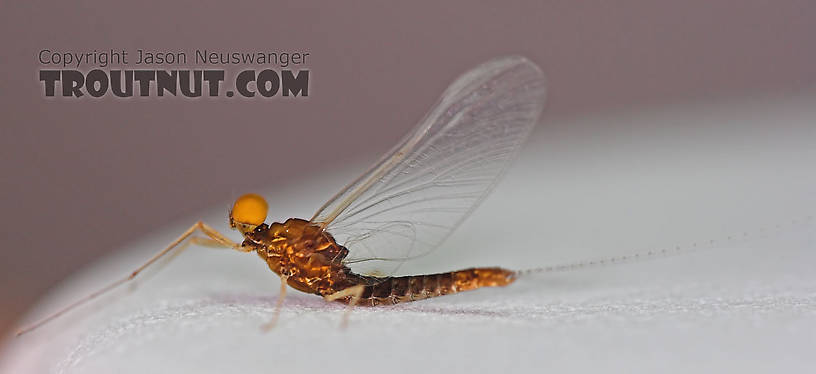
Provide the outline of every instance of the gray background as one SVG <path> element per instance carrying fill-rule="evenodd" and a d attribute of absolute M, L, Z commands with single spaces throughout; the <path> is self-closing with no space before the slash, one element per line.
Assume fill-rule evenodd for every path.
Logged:
<path fill-rule="evenodd" d="M 728 98 L 795 94 L 813 90 L 816 83 L 816 3 L 809 1 L 753 1 L 696 0 L 681 2 L 622 1 L 612 2 L 538 1 L 485 4 L 466 2 L 343 3 L 191 2 L 112 4 L 105 2 L 4 2 L 0 7 L 0 67 L 0 110 L 3 114 L 0 138 L 3 213 L 0 224 L 1 329 L 7 328 L 38 296 L 81 265 L 150 231 L 205 207 L 223 203 L 246 191 L 282 187 L 303 176 L 329 171 L 348 162 L 364 160 L 387 148 L 416 122 L 457 74 L 497 54 L 520 53 L 539 63 L 550 78 L 550 95 L 544 125 L 563 118 L 623 110 L 634 110 L 674 102 L 723 100 Z M 36 77 L 38 51 L 44 48 L 78 51 L 110 48 L 172 50 L 203 48 L 242 51 L 265 50 L 304 50 L 311 53 L 312 87 L 308 100 L 184 99 L 180 98 L 45 100 Z"/>

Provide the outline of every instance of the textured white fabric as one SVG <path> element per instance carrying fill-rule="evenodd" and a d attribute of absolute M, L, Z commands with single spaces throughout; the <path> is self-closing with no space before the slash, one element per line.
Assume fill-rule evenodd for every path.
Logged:
<path fill-rule="evenodd" d="M 816 118 L 811 99 L 712 107 L 691 106 L 632 116 L 626 114 L 567 122 L 554 119 L 539 130 L 504 183 L 441 250 L 402 270 L 408 273 L 444 271 L 474 265 L 498 265 L 526 269 L 584 258 L 681 247 L 682 256 L 568 272 L 531 275 L 503 289 L 487 289 L 392 307 L 354 309 L 348 330 L 339 329 L 343 307 L 290 289 L 278 326 L 266 335 L 258 328 L 272 317 L 279 282 L 256 255 L 191 247 L 159 272 L 152 272 L 139 282 L 6 345 L 2 358 L 3 372 L 122 373 L 396 372 L 749 372 L 810 371 L 816 362 L 813 352 L 816 341 L 816 239 L 812 224 L 791 221 L 813 212 L 812 147 L 816 137 L 806 138 Z M 153 234 L 84 271 L 52 293 L 30 316 L 32 320 L 109 280 L 125 274 L 199 217 Z M 292 216 L 308 217 L 316 207 L 363 166 L 341 169 L 268 193 L 273 221 Z M 223 207 L 202 216 L 225 230 Z"/>

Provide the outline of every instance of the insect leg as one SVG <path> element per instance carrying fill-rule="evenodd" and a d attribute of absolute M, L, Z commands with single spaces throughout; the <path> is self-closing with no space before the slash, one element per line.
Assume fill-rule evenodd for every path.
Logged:
<path fill-rule="evenodd" d="M 287 281 L 288 278 L 285 276 L 280 276 L 281 283 L 280 292 L 276 304 L 272 320 L 262 326 L 262 331 L 266 332 L 270 331 L 276 324 L 279 318 L 284 299 L 286 295 Z"/>
<path fill-rule="evenodd" d="M 348 326 L 348 322 L 350 314 L 352 308 L 358 304 L 361 297 L 365 288 L 365 285 L 357 285 L 339 291 L 334 293 L 330 295 L 324 296 L 324 299 L 329 302 L 348 297 L 352 297 L 349 301 L 341 323 L 341 328 L 345 328 Z"/>
<path fill-rule="evenodd" d="M 225 245 L 221 242 L 208 237 L 196 236 L 192 236 L 180 247 L 180 249 L 184 248 L 188 245 L 193 244 L 191 245 L 196 245 L 213 248 L 232 248 Z"/>
<path fill-rule="evenodd" d="M 186 250 L 189 245 L 195 245 L 212 248 L 221 249 L 231 248 L 218 241 L 217 241 L 208 237 L 196 236 L 192 236 L 180 244 L 177 249 L 161 260 L 164 262 L 156 264 L 159 270 L 168 263 L 170 262 Z"/>
<path fill-rule="evenodd" d="M 205 223 L 198 221 L 173 241 L 165 248 L 155 254 L 144 263 L 131 272 L 128 276 L 113 282 L 46 317 L 34 323 L 19 330 L 15 335 L 18 336 L 27 333 L 81 305 L 86 303 L 95 298 L 106 293 L 119 286 L 132 280 L 145 269 L 179 246 L 183 242 L 189 238 L 197 243 L 209 246 L 214 246 L 230 248 L 243 252 L 249 252 L 253 249 L 243 247 L 238 243 L 233 242 L 217 231 Z M 197 231 L 202 232 L 207 238 L 191 237 Z"/>

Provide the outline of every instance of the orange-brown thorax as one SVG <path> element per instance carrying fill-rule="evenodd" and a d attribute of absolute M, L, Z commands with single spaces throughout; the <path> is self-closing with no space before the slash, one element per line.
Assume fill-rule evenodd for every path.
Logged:
<path fill-rule="evenodd" d="M 342 263 L 349 251 L 337 243 L 331 235 L 308 221 L 292 217 L 283 223 L 261 224 L 252 231 L 246 233 L 243 245 L 253 247 L 259 256 L 266 261 L 272 271 L 287 278 L 287 282 L 291 287 L 304 292 L 322 295 L 327 295 L 355 285 L 375 282 L 374 278 L 356 275 Z"/>

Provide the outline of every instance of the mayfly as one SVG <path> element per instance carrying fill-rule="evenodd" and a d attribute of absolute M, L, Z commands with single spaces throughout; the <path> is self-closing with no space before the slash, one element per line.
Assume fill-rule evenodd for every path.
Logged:
<path fill-rule="evenodd" d="M 282 223 L 265 224 L 268 203 L 257 194 L 243 195 L 236 200 L 229 213 L 229 226 L 243 235 L 244 241 L 236 243 L 203 222 L 198 222 L 126 277 L 116 281 L 38 322 L 19 331 L 18 335 L 30 331 L 77 306 L 133 279 L 146 268 L 185 242 L 257 253 L 281 279 L 281 290 L 272 324 L 276 320 L 288 285 L 297 290 L 321 296 L 327 300 L 356 305 L 375 306 L 413 301 L 485 287 L 505 286 L 514 282 L 519 272 L 496 267 L 476 268 L 424 275 L 391 276 L 401 264 L 424 255 L 437 248 L 484 199 L 501 178 L 539 119 L 545 101 L 545 79 L 540 69 L 525 57 L 511 56 L 491 60 L 465 73 L 445 91 L 435 106 L 411 132 L 369 169 L 330 199 L 308 220 L 292 218 Z"/>

